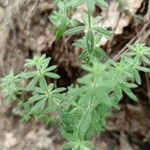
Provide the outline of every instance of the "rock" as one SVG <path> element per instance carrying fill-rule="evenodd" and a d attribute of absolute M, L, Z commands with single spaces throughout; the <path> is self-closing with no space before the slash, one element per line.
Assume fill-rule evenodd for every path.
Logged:
<path fill-rule="evenodd" d="M 49 2 L 41 2 L 38 6 L 38 7 L 41 12 L 50 10 L 54 8 L 54 5 L 52 4 L 47 3 Z"/>
<path fill-rule="evenodd" d="M 0 8 L 0 21 L 1 23 L 4 18 L 5 14 L 5 12 L 4 10 L 1 6 Z"/>
<path fill-rule="evenodd" d="M 0 0 L 0 5 L 4 7 L 8 6 L 10 0 Z"/>
<path fill-rule="evenodd" d="M 48 45 L 48 42 L 46 36 L 42 35 L 40 36 L 36 39 L 36 43 L 37 51 L 40 52 L 47 49 Z"/>
<path fill-rule="evenodd" d="M 120 150 L 133 150 L 129 143 L 127 136 L 122 132 L 121 131 L 120 140 Z"/>
<path fill-rule="evenodd" d="M 102 142 L 98 142 L 95 146 L 95 150 L 108 150 L 109 148 L 107 143 L 103 141 Z"/>
<path fill-rule="evenodd" d="M 29 132 L 28 132 L 25 138 L 28 140 L 36 140 L 37 136 L 35 131 L 33 130 Z"/>
<path fill-rule="evenodd" d="M 41 136 L 37 142 L 36 145 L 37 143 L 36 147 L 41 150 L 45 149 L 54 150 L 53 147 L 54 147 L 51 139 L 47 137 Z"/>
<path fill-rule="evenodd" d="M 9 132 L 5 133 L 5 138 L 4 145 L 6 148 L 10 148 L 16 145 L 17 144 L 17 140 L 14 136 L 13 134 L 14 133 Z"/>
<path fill-rule="evenodd" d="M 101 142 L 100 145 L 100 150 L 108 150 L 108 146 L 107 143 L 103 142 Z"/>
<path fill-rule="evenodd" d="M 32 146 L 33 144 L 32 148 L 34 148 L 38 150 L 48 149 L 50 150 L 54 150 L 54 146 L 51 138 L 49 136 L 48 138 L 49 131 L 43 128 L 39 129 L 37 132 L 36 130 L 32 130 L 29 132 L 27 134 L 25 138 L 27 142 L 27 143 L 31 143 Z"/>
<path fill-rule="evenodd" d="M 31 37 L 27 40 L 26 45 L 26 46 L 30 48 L 31 50 L 36 51 L 37 50 L 37 46 L 36 41 L 33 37 Z"/>

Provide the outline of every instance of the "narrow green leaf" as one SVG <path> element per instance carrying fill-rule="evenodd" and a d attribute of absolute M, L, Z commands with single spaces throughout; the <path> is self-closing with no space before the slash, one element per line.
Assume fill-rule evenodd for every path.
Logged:
<path fill-rule="evenodd" d="M 39 84 L 42 89 L 46 91 L 47 88 L 47 84 L 45 78 L 42 76 L 39 80 Z"/>
<path fill-rule="evenodd" d="M 146 56 L 142 56 L 142 59 L 146 64 L 150 64 L 150 58 L 149 60 Z"/>
<path fill-rule="evenodd" d="M 37 72 L 38 71 L 33 71 L 31 72 L 23 72 L 21 75 L 22 78 L 28 79 L 33 77 L 36 76 Z"/>
<path fill-rule="evenodd" d="M 62 17 L 61 19 L 60 26 L 57 32 L 56 33 L 56 38 L 59 39 L 63 36 L 64 32 L 66 29 L 68 25 L 68 22 L 66 17 Z"/>
<path fill-rule="evenodd" d="M 57 32 L 56 33 L 56 37 L 58 40 L 62 37 L 64 33 L 64 29 L 63 29 L 60 27 L 59 27 Z"/>
<path fill-rule="evenodd" d="M 67 4 L 67 7 L 73 7 L 74 8 L 82 4 L 84 2 L 81 0 L 71 0 L 73 1 L 69 1 Z"/>
<path fill-rule="evenodd" d="M 65 31 L 64 35 L 69 35 L 67 36 L 72 35 L 73 35 L 83 32 L 85 28 L 84 26 L 77 26 L 79 27 L 74 27 L 66 31 Z"/>
<path fill-rule="evenodd" d="M 42 112 L 44 109 L 46 101 L 46 97 L 45 99 L 43 99 L 35 104 L 32 108 L 31 111 L 31 113 L 35 113 Z"/>
<path fill-rule="evenodd" d="M 93 24 L 97 24 L 101 21 L 103 17 L 101 16 L 96 16 L 93 21 Z"/>
<path fill-rule="evenodd" d="M 90 150 L 94 149 L 93 148 L 93 146 L 91 142 L 89 141 L 84 141 L 83 144 Z"/>
<path fill-rule="evenodd" d="M 87 49 L 90 54 L 93 52 L 94 48 L 94 36 L 92 31 L 90 29 L 86 35 L 86 41 Z"/>
<path fill-rule="evenodd" d="M 99 93 L 98 92 L 99 97 L 101 100 L 102 106 L 103 104 L 106 108 L 110 108 L 112 104 L 112 103 L 109 97 L 105 91 L 104 89 L 101 89 Z"/>
<path fill-rule="evenodd" d="M 125 85 L 129 88 L 136 88 L 138 86 L 136 84 L 132 83 L 130 83 L 126 82 Z"/>
<path fill-rule="evenodd" d="M 31 103 L 36 102 L 34 101 L 38 101 L 44 98 L 45 96 L 46 95 L 42 95 L 36 94 L 37 95 L 33 95 L 33 96 L 29 98 L 28 102 Z"/>
<path fill-rule="evenodd" d="M 95 1 L 93 0 L 86 0 L 86 4 L 88 8 L 89 11 L 93 12 L 95 9 Z"/>
<path fill-rule="evenodd" d="M 83 137 L 90 126 L 92 118 L 92 109 L 91 108 L 87 108 L 89 109 L 85 111 L 87 112 L 83 114 L 81 120 L 80 121 L 79 128 L 79 132 Z"/>
<path fill-rule="evenodd" d="M 50 91 L 52 91 L 54 87 L 54 84 L 52 83 L 48 85 L 49 92 Z"/>
<path fill-rule="evenodd" d="M 27 89 L 28 91 L 33 90 L 33 89 L 38 81 L 38 77 L 34 77 L 30 82 L 27 87 Z"/>
<path fill-rule="evenodd" d="M 115 92 L 115 96 L 119 101 L 122 97 L 122 91 L 120 85 L 116 85 L 115 87 L 114 94 Z"/>
<path fill-rule="evenodd" d="M 88 72 L 93 72 L 93 68 L 87 65 L 82 65 L 82 67 L 81 65 L 82 69 Z"/>
<path fill-rule="evenodd" d="M 57 68 L 57 65 L 52 65 L 54 66 L 51 66 L 45 69 L 44 72 L 48 72 L 52 71 Z"/>
<path fill-rule="evenodd" d="M 95 27 L 94 30 L 107 38 L 111 36 L 111 31 L 110 33 L 107 29 L 99 27 Z"/>
<path fill-rule="evenodd" d="M 138 66 L 137 69 L 144 72 L 149 73 L 150 72 L 150 68 Z"/>
<path fill-rule="evenodd" d="M 105 52 L 102 48 L 98 47 L 97 46 L 94 50 L 94 56 L 98 58 L 102 57 L 104 58 L 108 57 L 107 56 Z"/>
<path fill-rule="evenodd" d="M 132 100 L 137 101 L 137 98 L 127 86 L 123 84 L 120 84 L 120 85 L 122 89 Z"/>
<path fill-rule="evenodd" d="M 139 73 L 138 70 L 136 70 L 134 72 L 135 80 L 140 86 L 141 84 L 141 78 Z"/>
<path fill-rule="evenodd" d="M 74 142 L 71 142 L 64 144 L 62 148 L 64 149 L 62 150 L 67 150 L 71 149 L 76 146 L 76 143 Z"/>
<path fill-rule="evenodd" d="M 90 55 L 87 50 L 86 50 L 82 51 L 82 53 L 80 55 L 80 59 L 84 61 L 88 61 L 88 60 L 90 56 Z"/>
<path fill-rule="evenodd" d="M 57 74 L 49 72 L 48 72 L 44 74 L 46 75 L 45 76 L 49 77 L 50 78 L 57 79 L 61 77 Z"/>
<path fill-rule="evenodd" d="M 97 0 L 97 2 L 99 6 L 108 7 L 108 3 L 104 0 Z"/>
<path fill-rule="evenodd" d="M 81 145 L 80 148 L 80 150 L 92 150 L 90 148 L 84 145 Z"/>
<path fill-rule="evenodd" d="M 67 89 L 65 88 L 61 87 L 63 88 L 58 88 L 53 90 L 53 93 L 60 93 L 65 91 Z"/>
<path fill-rule="evenodd" d="M 64 10 L 65 8 L 65 3 L 63 1 L 59 1 L 57 4 L 57 5 L 60 10 Z"/>

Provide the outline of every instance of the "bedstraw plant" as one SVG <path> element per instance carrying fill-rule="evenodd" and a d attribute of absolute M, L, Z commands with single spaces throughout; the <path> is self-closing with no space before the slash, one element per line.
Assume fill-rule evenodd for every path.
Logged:
<path fill-rule="evenodd" d="M 139 72 L 141 71 L 146 72 L 150 72 L 150 48 L 142 44 L 138 43 L 128 46 L 128 50 L 121 55 L 119 61 L 116 62 L 112 59 L 108 58 L 104 50 L 100 46 L 99 41 L 103 36 L 107 38 L 111 37 L 111 32 L 105 28 L 97 26 L 102 18 L 100 17 L 93 17 L 94 10 L 96 5 L 107 7 L 106 1 L 102 0 L 57 0 L 58 11 L 55 11 L 50 17 L 51 22 L 55 26 L 54 30 L 58 39 L 63 36 L 71 36 L 82 33 L 83 37 L 75 41 L 73 45 L 82 49 L 80 57 L 82 64 L 82 68 L 86 73 L 78 79 L 76 84 L 66 87 L 57 87 L 55 84 L 47 82 L 47 78 L 58 79 L 60 76 L 53 72 L 56 66 L 49 66 L 50 62 L 50 58 L 46 58 L 46 55 L 36 56 L 32 59 L 27 59 L 25 63 L 25 71 L 17 75 L 15 75 L 12 70 L 8 75 L 1 79 L 1 87 L 4 93 L 6 101 L 14 101 L 18 104 L 15 110 L 22 118 L 22 120 L 27 121 L 32 117 L 43 121 L 47 123 L 54 123 L 59 129 L 61 134 L 68 142 L 61 147 L 65 150 L 91 150 L 94 148 L 90 140 L 92 136 L 97 135 L 104 131 L 106 126 L 106 120 L 111 114 L 112 108 L 119 109 L 119 103 L 123 96 L 123 92 L 127 96 L 134 101 L 137 101 L 137 98 L 131 90 L 141 84 L 141 78 Z M 82 17 L 82 21 L 76 20 L 72 20 L 71 16 L 76 9 L 76 7 L 83 4 L 87 6 L 87 11 Z M 22 83 L 25 81 L 26 85 Z"/>

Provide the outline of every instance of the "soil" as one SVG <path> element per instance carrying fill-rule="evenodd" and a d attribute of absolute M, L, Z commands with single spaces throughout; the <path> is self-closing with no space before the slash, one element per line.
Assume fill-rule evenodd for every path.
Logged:
<path fill-rule="evenodd" d="M 0 37 L 1 35 L 0 44 L 0 75 L 3 76 L 8 73 L 11 69 L 16 71 L 17 73 L 23 69 L 24 59 L 45 53 L 48 57 L 52 57 L 52 64 L 57 64 L 59 68 L 55 71 L 61 75 L 61 79 L 56 82 L 57 86 L 66 86 L 76 82 L 76 80 L 82 73 L 78 57 L 81 51 L 81 50 L 73 47 L 72 42 L 76 37 L 68 39 L 63 37 L 60 41 L 56 41 L 53 33 L 50 29 L 51 25 L 48 18 L 49 16 L 55 8 L 54 3 L 50 0 L 19 0 L 15 1 L 7 0 L 0 0 Z M 106 131 L 92 139 L 95 146 L 95 150 L 150 150 L 150 116 L 149 111 L 150 103 L 147 90 L 147 84 L 149 80 L 147 82 L 145 75 L 141 73 L 143 84 L 138 88 L 134 90 L 135 94 L 138 96 L 139 102 L 134 103 L 126 97 L 124 97 L 120 105 L 120 110 L 113 110 L 111 117 L 108 118 Z M 20 122 L 20 117 L 13 113 L 14 104 L 6 104 L 1 93 L 0 94 L 0 150 L 60 150 L 61 145 L 65 142 L 60 135 L 58 130 L 52 126 L 47 126 L 35 120 L 25 123 Z M 103 47 L 112 58 L 119 50 L 125 49 L 125 45 L 131 41 L 143 28 L 143 23 L 135 22 L 134 18 L 132 18 L 129 25 L 125 27 L 121 35 L 114 35 L 110 42 L 107 42 Z M 136 15 L 145 16 L 148 11 L 148 0 L 144 0 Z M 150 46 L 150 38 L 145 38 L 145 43 Z M 102 11 L 97 8 L 96 13 L 100 13 Z M 142 34 L 134 40 L 140 40 Z M 144 32 L 149 29 L 145 28 Z"/>

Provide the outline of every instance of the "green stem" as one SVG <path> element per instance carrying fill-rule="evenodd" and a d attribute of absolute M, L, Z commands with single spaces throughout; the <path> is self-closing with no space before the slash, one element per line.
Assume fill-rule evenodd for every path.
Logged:
<path fill-rule="evenodd" d="M 92 31 L 92 26 L 91 17 L 91 13 L 92 12 L 88 11 L 88 32 L 91 31 L 94 37 L 94 33 Z M 94 53 L 94 49 L 93 48 L 91 55 L 90 53 L 90 57 L 88 61 L 89 62 L 90 62 L 92 57 Z M 95 47 L 95 46 L 94 45 L 94 47 Z"/>
<path fill-rule="evenodd" d="M 88 20 L 89 30 L 91 30 L 91 14 L 89 10 L 88 12 Z"/>

